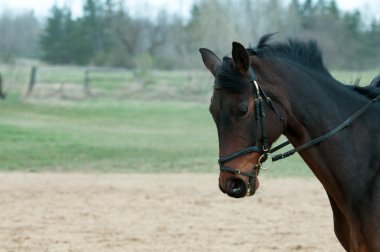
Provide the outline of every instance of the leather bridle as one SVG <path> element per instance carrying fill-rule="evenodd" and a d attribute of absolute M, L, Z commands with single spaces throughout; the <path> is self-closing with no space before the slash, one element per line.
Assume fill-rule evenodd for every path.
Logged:
<path fill-rule="evenodd" d="M 247 79 L 253 84 L 253 93 L 255 104 L 256 127 L 254 136 L 254 143 L 253 145 L 235 152 L 227 156 L 218 158 L 218 162 L 220 167 L 220 171 L 242 176 L 248 177 L 247 191 L 247 195 L 250 196 L 254 194 L 256 189 L 256 178 L 263 162 L 267 161 L 268 154 L 271 154 L 290 144 L 291 142 L 287 141 L 273 148 L 269 149 L 265 119 L 266 115 L 264 109 L 264 103 L 265 101 L 283 123 L 285 128 L 284 117 L 280 114 L 274 106 L 270 97 L 265 94 L 265 93 L 258 83 L 252 68 L 249 66 Z M 308 142 L 279 155 L 272 156 L 272 162 L 289 157 L 295 153 L 315 145 L 329 138 L 351 124 L 357 117 L 369 109 L 371 105 L 380 100 L 380 95 L 379 95 L 370 101 L 336 127 L 325 134 L 313 139 Z M 235 168 L 225 166 L 226 163 L 240 157 L 253 152 L 259 153 L 260 155 L 257 165 L 256 163 L 250 172 L 245 172 Z M 262 132 L 261 145 L 259 142 L 258 132 L 260 127 Z"/>
<path fill-rule="evenodd" d="M 218 162 L 220 167 L 220 171 L 248 177 L 247 191 L 247 195 L 251 196 L 255 193 L 256 187 L 256 178 L 260 169 L 261 165 L 267 158 L 268 153 L 270 152 L 269 147 L 266 127 L 265 120 L 266 115 L 264 109 L 264 102 L 266 102 L 279 118 L 279 119 L 283 121 L 283 118 L 276 109 L 273 105 L 271 98 L 265 94 L 265 93 L 258 84 L 257 79 L 251 66 L 248 70 L 248 77 L 249 82 L 253 84 L 252 94 L 254 98 L 255 105 L 255 109 L 256 125 L 254 133 L 254 142 L 253 146 L 248 147 L 235 152 L 227 156 L 218 158 Z M 225 166 L 226 163 L 233 160 L 237 158 L 253 152 L 259 153 L 260 157 L 257 164 L 255 164 L 250 172 L 244 172 L 238 169 L 227 166 Z M 260 142 L 258 134 L 261 126 L 262 137 L 261 135 L 261 144 Z"/>

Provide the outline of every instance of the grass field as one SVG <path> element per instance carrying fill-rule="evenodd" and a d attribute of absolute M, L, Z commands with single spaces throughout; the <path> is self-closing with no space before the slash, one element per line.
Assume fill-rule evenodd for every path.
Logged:
<path fill-rule="evenodd" d="M 151 96 L 141 96 L 137 93 L 135 97 L 131 96 L 126 99 L 114 99 L 110 98 L 77 100 L 46 97 L 32 97 L 26 100 L 14 90 L 23 90 L 19 86 L 8 93 L 7 101 L 0 101 L 0 171 L 7 171 L 83 171 L 120 172 L 218 172 L 217 160 L 218 152 L 218 142 L 215 126 L 208 112 L 208 101 L 212 86 L 206 82 L 212 81 L 204 77 L 208 73 L 194 74 L 197 78 L 185 81 L 188 76 L 177 72 L 170 73 L 158 72 L 153 76 L 154 82 L 144 88 L 150 92 Z M 279 161 L 274 168 L 260 174 L 272 176 L 309 176 L 310 172 L 298 155 L 286 160 Z M 337 73 L 342 81 L 349 82 L 357 77 L 345 73 Z M 362 83 L 369 82 L 374 73 L 363 73 Z M 166 83 L 166 88 L 171 87 L 170 92 L 165 88 L 158 96 L 154 96 L 163 84 Z M 189 95 L 198 98 L 181 101 L 190 88 Z M 169 92 L 169 96 L 164 95 Z"/>
<path fill-rule="evenodd" d="M 21 170 L 32 171 L 84 171 L 131 172 L 217 172 L 218 168 L 216 160 L 218 153 L 216 130 L 208 111 L 206 104 L 187 102 L 151 102 L 131 100 L 125 101 L 96 100 L 70 101 L 21 101 L 13 97 L 1 103 L 0 112 L 0 170 L 7 171 Z M 273 172 L 267 172 L 272 175 L 300 175 L 308 173 L 302 161 L 296 158 L 288 161 L 281 162 Z"/>
<path fill-rule="evenodd" d="M 60 101 L 50 103 L 8 101 L 1 104 L 0 135 L 0 157 L 2 170 L 29 170 L 33 171 L 42 170 L 87 170 L 149 172 L 190 170 L 199 171 L 204 167 L 210 171 L 210 166 L 216 155 L 216 144 L 215 133 L 206 109 L 197 104 L 183 103 L 131 101 L 97 101 L 87 100 L 82 102 Z"/>

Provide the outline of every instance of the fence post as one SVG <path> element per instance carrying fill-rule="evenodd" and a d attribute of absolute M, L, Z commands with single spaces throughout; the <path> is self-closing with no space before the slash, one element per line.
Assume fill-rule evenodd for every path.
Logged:
<path fill-rule="evenodd" d="M 91 95 L 89 85 L 90 79 L 89 75 L 90 71 L 89 69 L 85 69 L 84 82 L 84 92 L 86 97 L 90 96 Z"/>
<path fill-rule="evenodd" d="M 36 81 L 37 67 L 33 66 L 31 69 L 31 72 L 29 82 L 28 89 L 26 95 L 27 97 L 31 95 L 32 92 Z"/>
<path fill-rule="evenodd" d="M 5 93 L 3 91 L 3 87 L 2 76 L 0 72 L 0 99 L 5 99 Z"/>

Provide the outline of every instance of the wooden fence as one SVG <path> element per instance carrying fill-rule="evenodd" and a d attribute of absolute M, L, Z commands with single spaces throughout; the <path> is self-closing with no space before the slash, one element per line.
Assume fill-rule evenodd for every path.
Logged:
<path fill-rule="evenodd" d="M 30 71 L 30 73 L 26 95 L 28 97 L 35 93 L 35 91 L 39 86 L 41 90 L 45 90 L 51 95 L 56 94 L 65 96 L 70 95 L 69 89 L 73 91 L 74 90 L 76 96 L 80 95 L 78 92 L 84 97 L 88 97 L 100 92 L 110 90 L 125 84 L 133 78 L 133 73 L 130 69 L 116 68 L 92 67 L 37 67 L 33 66 Z"/>

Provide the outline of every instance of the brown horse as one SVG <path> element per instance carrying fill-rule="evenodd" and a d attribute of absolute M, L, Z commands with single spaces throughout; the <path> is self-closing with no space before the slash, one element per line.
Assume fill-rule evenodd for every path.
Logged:
<path fill-rule="evenodd" d="M 210 49 L 200 49 L 204 64 L 215 77 L 214 90 L 211 101 L 210 110 L 218 131 L 220 164 L 219 188 L 230 196 L 238 198 L 253 194 L 259 185 L 257 176 L 262 162 L 283 146 L 271 148 L 272 143 L 283 133 L 295 149 L 282 155 L 271 157 L 275 160 L 287 157 L 295 152 L 299 153 L 326 190 L 333 212 L 335 233 L 342 246 L 348 251 L 380 251 L 380 136 L 379 132 L 380 120 L 380 105 L 376 102 L 380 97 L 380 91 L 377 84 L 362 88 L 342 84 L 333 78 L 323 63 L 321 53 L 316 43 L 312 41 L 306 42 L 291 39 L 282 43 L 269 43 L 270 35 L 263 36 L 256 47 L 246 49 L 236 41 L 232 45 L 232 58 L 225 57 L 221 61 Z"/>

